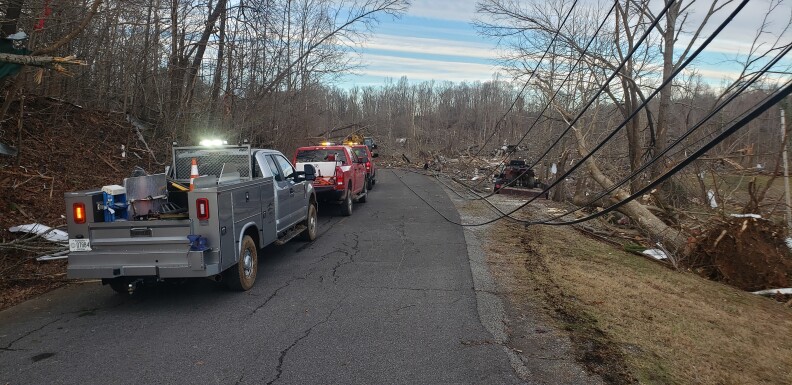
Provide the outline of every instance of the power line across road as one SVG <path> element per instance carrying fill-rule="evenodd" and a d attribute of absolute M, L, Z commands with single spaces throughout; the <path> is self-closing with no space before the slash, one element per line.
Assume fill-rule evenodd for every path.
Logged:
<path fill-rule="evenodd" d="M 490 383 L 505 384 L 521 382 L 513 370 L 504 347 L 495 343 L 480 321 L 463 229 L 446 222 L 399 182 L 392 173 L 384 173 L 367 203 L 356 204 L 351 217 L 340 218 L 334 206 L 320 207 L 320 236 L 314 243 L 293 243 L 261 250 L 258 282 L 252 290 L 242 293 L 228 291 L 205 279 L 178 286 L 158 286 L 126 297 L 96 283 L 75 284 L 0 312 L 0 383 L 238 383 L 249 384 L 284 383 Z M 445 215 L 459 217 L 445 192 L 430 178 L 413 173 L 402 177 Z"/>

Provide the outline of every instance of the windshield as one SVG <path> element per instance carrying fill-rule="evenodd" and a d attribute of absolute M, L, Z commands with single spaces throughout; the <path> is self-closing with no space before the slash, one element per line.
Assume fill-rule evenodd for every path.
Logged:
<path fill-rule="evenodd" d="M 353 150 L 356 156 L 361 159 L 365 162 L 369 161 L 367 152 L 365 148 L 353 148 Z"/>

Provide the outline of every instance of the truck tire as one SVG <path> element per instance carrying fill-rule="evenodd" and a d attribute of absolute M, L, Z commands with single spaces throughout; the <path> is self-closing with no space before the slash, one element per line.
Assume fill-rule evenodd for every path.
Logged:
<path fill-rule="evenodd" d="M 316 239 L 317 235 L 317 209 L 315 203 L 310 203 L 309 205 L 307 217 L 302 224 L 307 228 L 300 235 L 302 240 L 310 242 Z"/>
<path fill-rule="evenodd" d="M 374 179 L 371 177 L 369 178 L 367 178 L 366 186 L 367 190 L 372 190 L 375 182 L 374 183 Z"/>
<path fill-rule="evenodd" d="M 358 203 L 365 203 L 367 199 L 367 195 L 368 189 L 366 185 L 367 184 L 364 184 L 364 188 L 362 192 L 361 191 L 361 195 L 357 200 Z"/>
<path fill-rule="evenodd" d="M 246 291 L 252 288 L 256 280 L 258 264 L 257 253 L 257 246 L 254 241 L 249 235 L 245 235 L 242 241 L 242 246 L 238 263 L 228 269 L 224 273 L 224 278 L 229 288 L 239 291 Z"/>
<path fill-rule="evenodd" d="M 351 216 L 353 207 L 352 192 L 351 188 L 348 188 L 346 192 L 346 197 L 341 207 L 341 214 L 344 216 Z"/>

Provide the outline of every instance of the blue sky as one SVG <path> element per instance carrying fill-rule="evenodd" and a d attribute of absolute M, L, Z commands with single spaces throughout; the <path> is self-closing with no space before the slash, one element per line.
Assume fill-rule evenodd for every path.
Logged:
<path fill-rule="evenodd" d="M 458 0 L 414 0 L 408 13 L 399 19 L 382 18 L 374 33 L 359 49 L 364 67 L 357 70 L 355 75 L 347 75 L 338 85 L 346 88 L 353 86 L 383 85 L 388 78 L 396 80 L 405 75 L 412 81 L 422 81 L 429 80 L 458 82 L 463 81 L 490 80 L 499 69 L 495 62 L 497 55 L 495 43 L 479 36 L 471 23 L 475 13 L 475 1 Z"/>
<path fill-rule="evenodd" d="M 399 19 L 384 17 L 366 43 L 359 47 L 361 67 L 353 74 L 344 77 L 336 84 L 343 88 L 358 86 L 377 86 L 385 84 L 390 79 L 395 81 L 406 75 L 411 82 L 430 80 L 441 81 L 490 81 L 496 73 L 506 76 L 504 71 L 497 65 L 498 49 L 494 41 L 479 36 L 470 22 L 475 18 L 475 0 L 413 0 L 412 6 L 405 16 Z M 712 84 L 720 84 L 723 78 L 733 77 L 736 66 L 731 60 L 747 52 L 771 0 L 753 0 L 712 44 L 696 65 L 699 74 Z M 792 6 L 789 1 L 773 11 L 768 28 L 777 36 L 781 34 L 783 42 L 788 43 L 792 40 L 792 31 L 783 31 L 783 27 L 792 16 Z M 706 0 L 693 3 L 693 12 L 687 25 L 694 25 L 713 2 Z M 735 7 L 731 4 L 713 18 L 704 33 L 711 31 Z M 612 0 L 582 0 L 579 4 L 593 3 L 612 4 Z M 683 36 L 678 44 L 679 50 L 685 42 Z M 774 34 L 767 34 L 762 38 L 769 39 Z"/>

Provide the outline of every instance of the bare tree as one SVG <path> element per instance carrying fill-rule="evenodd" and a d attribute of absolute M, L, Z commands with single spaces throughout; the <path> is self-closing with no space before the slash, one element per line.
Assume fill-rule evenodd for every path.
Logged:
<path fill-rule="evenodd" d="M 553 111 L 569 125 L 588 100 L 594 102 L 573 128 L 579 154 L 584 156 L 591 150 L 585 141 L 600 138 L 620 122 L 610 122 L 609 111 L 616 110 L 625 122 L 622 136 L 618 136 L 587 162 L 587 168 L 594 180 L 605 189 L 611 188 L 614 180 L 622 178 L 642 167 L 646 160 L 668 147 L 673 134 L 686 130 L 685 122 L 671 119 L 681 111 L 674 98 L 680 95 L 679 82 L 671 77 L 688 59 L 716 19 L 721 22 L 736 1 L 715 1 L 696 14 L 692 13 L 695 1 L 668 0 L 663 3 L 668 6 L 662 21 L 656 13 L 658 7 L 645 0 L 622 0 L 614 2 L 613 21 L 605 23 L 606 29 L 596 35 L 597 24 L 605 17 L 606 4 L 580 5 L 573 11 L 571 22 L 561 27 L 560 21 L 572 5 L 562 0 L 528 4 L 497 0 L 484 0 L 479 2 L 478 10 L 487 16 L 477 23 L 481 32 L 498 40 L 512 53 L 504 57 L 504 62 L 517 78 L 528 78 L 526 71 L 547 48 L 552 59 L 538 67 L 540 74 L 533 83 L 539 97 L 552 102 Z M 680 249 L 686 245 L 678 230 L 668 227 L 653 214 L 636 203 L 629 203 L 620 209 L 644 227 L 653 237 L 668 242 L 667 246 Z M 648 177 L 655 177 L 665 171 L 670 158 L 655 159 L 651 173 L 630 179 L 632 191 L 636 191 Z M 774 42 L 760 50 L 750 52 L 748 62 L 754 65 L 768 53 L 783 45 L 780 39 L 787 27 L 783 25 Z M 639 113 L 635 114 L 641 104 L 647 104 L 647 94 L 656 90 L 660 83 L 670 79 L 675 82 L 660 90 L 659 102 L 652 102 Z M 610 195 L 614 201 L 629 196 L 628 191 L 617 189 Z M 601 97 L 593 93 L 601 87 L 605 91 Z M 638 45 L 639 36 L 648 36 L 642 45 Z M 610 75 L 615 72 L 617 78 L 606 84 Z M 591 38 L 592 46 L 585 50 L 586 44 Z M 779 3 L 773 0 L 771 9 Z M 705 114 L 715 106 L 710 104 Z M 575 65 L 579 57 L 582 64 Z M 628 58 L 627 52 L 635 52 Z"/>

